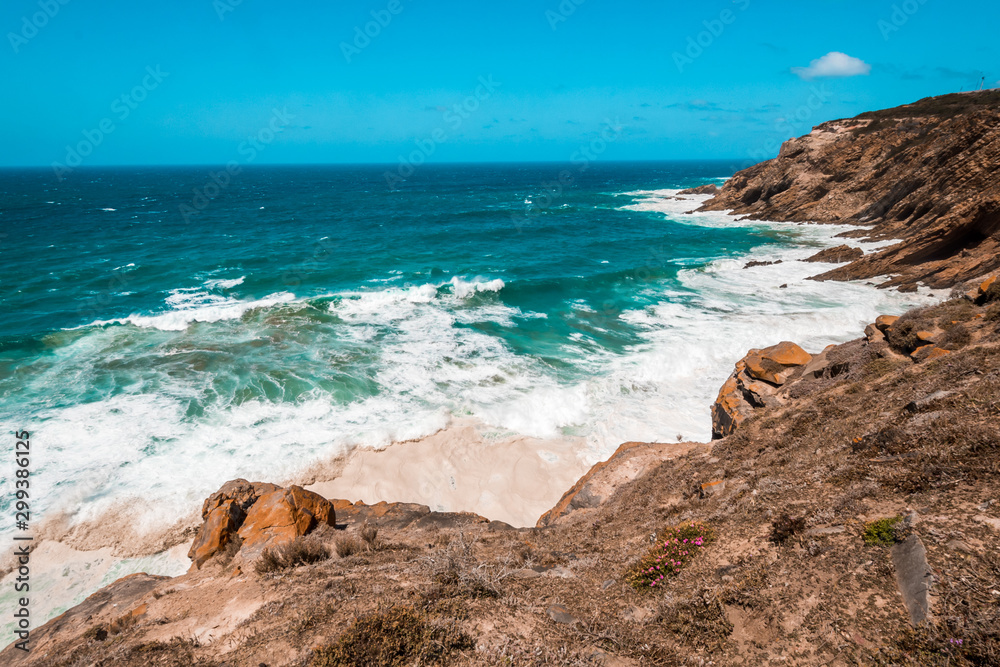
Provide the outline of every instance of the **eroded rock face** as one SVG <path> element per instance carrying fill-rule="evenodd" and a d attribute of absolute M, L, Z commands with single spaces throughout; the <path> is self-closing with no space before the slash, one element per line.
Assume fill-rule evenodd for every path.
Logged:
<path fill-rule="evenodd" d="M 187 555 L 192 559 L 192 569 L 199 569 L 215 555 L 225 550 L 238 537 L 242 543 L 239 553 L 249 558 L 258 555 L 265 547 L 276 546 L 308 533 L 321 524 L 335 525 L 335 511 L 332 503 L 317 494 L 295 486 L 286 489 L 270 483 L 252 483 L 242 479 L 227 482 L 204 502 L 202 514 L 204 520 Z"/>
<path fill-rule="evenodd" d="M 319 525 L 324 524 L 332 526 L 335 524 L 335 511 L 332 503 L 321 496 L 298 486 L 292 486 L 286 489 L 279 488 L 261 496 L 252 504 L 238 533 L 243 541 L 242 551 L 249 555 L 262 550 L 265 546 L 285 543 L 307 534 Z"/>
<path fill-rule="evenodd" d="M 807 376 L 812 379 L 836 377 L 848 370 L 835 359 L 827 359 L 827 353 L 834 345 L 817 355 L 811 355 L 797 345 L 788 341 L 760 350 L 752 350 L 736 364 L 734 372 L 722 387 L 716 400 L 711 409 L 714 440 L 728 436 L 753 417 L 757 410 L 784 406 L 790 394 L 790 383 Z"/>
<path fill-rule="evenodd" d="M 751 350 L 743 361 L 746 366 L 746 372 L 754 378 L 778 385 L 782 385 L 787 381 L 790 371 L 795 368 L 806 365 L 812 360 L 811 356 L 795 343 L 786 341 L 762 350 Z"/>
<path fill-rule="evenodd" d="M 708 184 L 692 188 L 682 190 L 677 194 L 686 195 L 715 194 L 719 192 L 718 186 L 714 184 Z"/>
<path fill-rule="evenodd" d="M 1000 180 L 994 176 L 1000 161 L 1000 91 L 984 91 L 931 98 L 897 108 L 863 114 L 855 118 L 822 123 L 805 136 L 784 143 L 778 157 L 735 174 L 702 210 L 727 210 L 756 219 L 872 224 L 869 234 L 874 239 L 901 238 L 902 242 L 868 254 L 816 278 L 842 280 L 864 279 L 892 275 L 885 285 L 912 288 L 918 280 L 936 288 L 949 287 L 1000 268 Z"/>
<path fill-rule="evenodd" d="M 195 568 L 199 568 L 212 557 L 225 549 L 235 536 L 246 515 L 244 511 L 237 502 L 231 499 L 225 499 L 209 511 L 202 526 L 199 530 L 188 554 Z"/>
<path fill-rule="evenodd" d="M 854 261 L 864 256 L 864 252 L 860 248 L 856 248 L 846 245 L 842 245 L 823 250 L 808 258 L 802 261 L 811 262 L 838 263 L 844 263 Z"/>

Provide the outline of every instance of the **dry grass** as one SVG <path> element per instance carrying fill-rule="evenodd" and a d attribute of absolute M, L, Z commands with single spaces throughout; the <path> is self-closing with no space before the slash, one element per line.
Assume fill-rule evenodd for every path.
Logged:
<path fill-rule="evenodd" d="M 323 544 L 317 540 L 304 537 L 298 537 L 293 541 L 281 546 L 263 551 L 260 558 L 255 564 L 255 571 L 260 575 L 272 573 L 308 564 L 316 563 L 330 558 L 330 550 Z"/>

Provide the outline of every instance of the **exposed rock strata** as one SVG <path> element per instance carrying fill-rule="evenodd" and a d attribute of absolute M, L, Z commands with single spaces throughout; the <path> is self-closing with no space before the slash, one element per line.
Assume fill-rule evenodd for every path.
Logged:
<path fill-rule="evenodd" d="M 869 225 L 867 235 L 874 239 L 901 239 L 897 244 L 870 253 L 816 278 L 844 280 L 891 276 L 885 286 L 911 286 L 918 281 L 940 289 L 1000 268 L 1000 180 L 995 177 L 1000 158 L 1000 90 L 932 97 L 909 105 L 820 124 L 810 134 L 785 142 L 778 157 L 737 173 L 702 210 L 726 210 L 755 219 Z"/>

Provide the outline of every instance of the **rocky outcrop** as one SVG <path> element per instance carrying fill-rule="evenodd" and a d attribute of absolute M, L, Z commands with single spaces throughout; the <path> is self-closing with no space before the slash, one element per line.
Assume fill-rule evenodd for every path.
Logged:
<path fill-rule="evenodd" d="M 274 546 L 290 542 L 297 537 L 306 535 L 320 525 L 334 526 L 336 514 L 331 502 L 316 493 L 306 490 L 299 486 L 292 486 L 286 489 L 278 489 L 260 496 L 250 508 L 238 533 L 242 541 L 241 553 L 246 557 L 251 558 L 268 546 Z"/>
<path fill-rule="evenodd" d="M 626 443 L 605 463 L 595 465 L 533 529 L 514 529 L 472 514 L 435 513 L 422 504 L 330 501 L 339 530 L 325 530 L 319 519 L 305 543 L 324 546 L 330 557 L 260 572 L 238 552 L 229 568 L 207 566 L 173 578 L 137 575 L 116 581 L 57 618 L 32 629 L 30 654 L 11 646 L 0 652 L 0 665 L 63 665 L 317 665 L 356 634 L 357 622 L 387 608 L 409 607 L 443 625 L 469 634 L 467 657 L 493 664 L 510 661 L 509 647 L 531 641 L 529 657 L 545 655 L 546 645 L 568 646 L 581 661 L 608 665 L 669 664 L 679 653 L 721 665 L 788 663 L 787 646 L 799 641 L 828 649 L 794 656 L 794 665 L 829 665 L 848 646 L 860 663 L 925 664 L 909 660 L 911 623 L 956 640 L 946 646 L 958 664 L 993 664 L 1000 647 L 1000 615 L 989 587 L 961 585 L 962 581 L 992 582 L 1000 543 L 995 417 L 987 408 L 1000 403 L 1000 336 L 992 282 L 977 280 L 971 291 L 982 304 L 958 299 L 877 320 L 866 328 L 866 336 L 810 355 L 789 343 L 751 352 L 732 379 L 754 416 L 770 409 L 766 419 L 751 419 L 736 436 L 709 443 Z M 249 522 L 266 535 L 324 512 L 299 490 L 234 480 L 212 495 L 203 506 L 205 522 L 217 516 L 232 541 L 215 536 L 214 544 L 240 544 L 228 519 L 244 514 L 237 536 Z M 716 535 L 705 557 L 692 562 L 655 598 L 639 598 L 626 577 L 661 530 L 704 521 Z M 582 619 L 592 618 L 642 652 L 594 653 L 593 635 L 577 632 Z M 722 630 L 718 643 L 672 631 L 649 633 L 650 621 L 681 629 L 693 613 Z M 881 547 L 866 546 L 867 525 L 905 514 L 905 527 Z M 940 362 L 910 360 L 936 349 L 945 355 Z M 830 617 L 830 624 L 804 621 L 818 608 Z M 801 523 L 782 539 L 779 528 Z M 409 654 L 407 665 L 422 661 L 420 654 Z M 822 606 L 824 600 L 844 600 L 847 604 Z M 949 592 L 944 607 L 934 592 Z M 659 641 L 656 654 L 644 648 Z M 882 559 L 876 573 L 872 554 Z"/>
<path fill-rule="evenodd" d="M 719 192 L 719 187 L 713 183 L 691 188 L 682 190 L 677 194 L 686 195 L 698 195 L 709 194 L 714 195 Z"/>
<path fill-rule="evenodd" d="M 785 142 L 776 158 L 737 173 L 724 186 L 718 195 L 703 206 L 703 210 L 726 210 L 755 219 L 848 223 L 868 226 L 863 234 L 878 240 L 898 238 L 901 242 L 858 258 L 816 278 L 844 280 L 892 276 L 884 285 L 911 288 L 918 280 L 941 289 L 1000 268 L 1000 181 L 994 177 L 1000 161 L 1000 90 L 932 97 L 898 108 L 866 113 L 852 119 L 824 122 L 807 135 Z"/>
<path fill-rule="evenodd" d="M 1000 300 L 1000 281 L 997 280 L 1000 276 L 994 275 L 984 280 L 976 287 L 966 293 L 966 298 L 974 303 L 981 305 L 988 302 Z"/>
<path fill-rule="evenodd" d="M 705 446 L 692 443 L 650 443 L 631 442 L 622 444 L 610 458 L 593 466 L 571 489 L 566 492 L 555 506 L 539 518 L 536 526 L 540 528 L 553 524 L 578 511 L 598 508 L 622 485 L 641 477 L 651 467 L 701 448 L 708 450 Z"/>
<path fill-rule="evenodd" d="M 242 479 L 228 482 L 204 502 L 202 511 L 203 523 L 199 529 L 188 555 L 192 560 L 192 569 L 199 569 L 215 555 L 231 547 L 234 554 L 238 552 L 246 558 L 253 558 L 266 547 L 284 544 L 310 532 L 320 525 L 334 526 L 336 514 L 333 505 L 323 497 L 297 486 L 285 489 L 269 483 L 252 483 Z"/>
<path fill-rule="evenodd" d="M 836 263 L 844 263 L 854 261 L 864 256 L 863 250 L 846 245 L 835 246 L 821 251 L 802 261 L 811 262 Z"/>
<path fill-rule="evenodd" d="M 723 385 L 711 409 L 714 440 L 724 438 L 737 430 L 763 411 L 788 405 L 790 399 L 802 397 L 827 386 L 831 380 L 842 379 L 855 372 L 862 372 L 867 363 L 877 361 L 926 363 L 944 358 L 990 334 L 994 326 L 987 318 L 987 312 L 975 312 L 967 308 L 954 310 L 956 318 L 933 316 L 933 309 L 916 309 L 902 316 L 881 315 L 864 329 L 864 338 L 838 346 L 828 346 L 822 353 L 811 356 L 794 344 L 785 342 L 763 350 L 752 350 L 736 364 L 735 370 Z M 965 293 L 965 297 L 979 307 L 1000 300 L 1000 276 L 990 276 Z"/>
<path fill-rule="evenodd" d="M 762 350 L 753 349 L 736 364 L 734 372 L 722 387 L 712 409 L 713 438 L 722 438 L 734 431 L 751 418 L 757 408 L 780 406 L 784 401 L 780 388 L 792 378 L 801 374 L 802 370 L 813 361 L 813 357 L 796 344 L 789 342 L 783 342 Z"/>

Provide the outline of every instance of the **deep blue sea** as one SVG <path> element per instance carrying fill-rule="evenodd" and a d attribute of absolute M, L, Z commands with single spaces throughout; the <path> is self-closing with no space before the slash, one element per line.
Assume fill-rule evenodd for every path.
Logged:
<path fill-rule="evenodd" d="M 225 480 L 241 477 L 279 481 L 358 446 L 379 447 L 433 433 L 456 417 L 474 418 L 504 433 L 581 438 L 580 456 L 595 463 L 627 440 L 709 439 L 709 406 L 723 380 L 748 348 L 792 339 L 813 350 L 855 337 L 874 316 L 928 300 L 864 285 L 807 281 L 830 266 L 798 262 L 823 247 L 841 243 L 836 226 L 741 221 L 722 213 L 689 214 L 705 197 L 675 198 L 678 189 L 724 180 L 734 169 L 725 163 L 574 164 L 424 166 L 397 189 L 388 188 L 382 166 L 246 167 L 223 187 L 211 187 L 211 167 L 80 169 L 59 183 L 51 171 L 0 171 L 0 421 L 32 433 L 37 518 L 58 516 L 65 531 L 126 503 L 143 530 L 155 530 L 190 512 Z M 743 269 L 750 258 L 783 261 L 771 266 Z M 8 459 L 0 470 L 6 489 L 14 468 Z M 11 498 L 5 493 L 0 508 L 7 515 Z"/>

